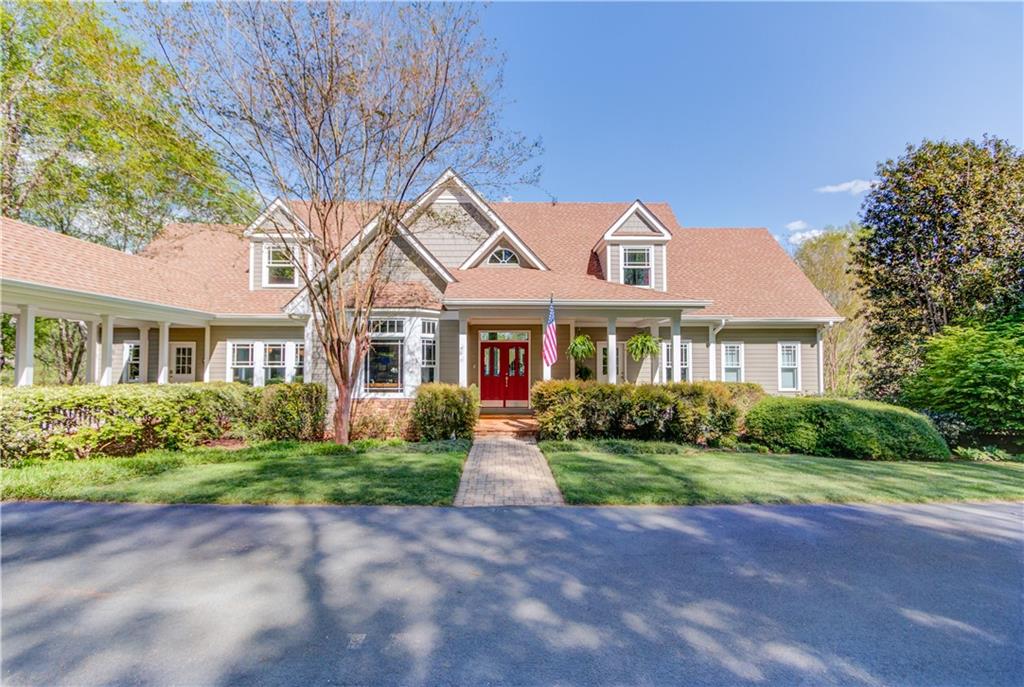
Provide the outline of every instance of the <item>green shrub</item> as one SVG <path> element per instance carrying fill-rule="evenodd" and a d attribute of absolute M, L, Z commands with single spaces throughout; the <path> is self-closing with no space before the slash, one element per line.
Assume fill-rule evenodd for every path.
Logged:
<path fill-rule="evenodd" d="M 904 408 L 876 402 L 821 398 L 795 398 L 770 397 L 760 400 L 746 416 L 746 437 L 777 451 L 797 452 L 811 455 L 843 457 L 873 460 L 944 460 L 950 457 L 949 448 L 927 417 Z"/>
<path fill-rule="evenodd" d="M 217 383 L 211 384 L 138 385 L 47 387 L 30 387 L 5 391 L 0 410 L 0 463 L 7 465 L 27 458 L 85 458 L 98 454 L 122 456 L 153 448 L 178 448 L 197 444 L 243 428 L 251 419 L 254 390 L 239 384 Z"/>
<path fill-rule="evenodd" d="M 973 429 L 993 433 L 1024 433 L 1024 314 L 992 323 L 947 327 L 929 340 L 925 347 L 922 366 L 904 385 L 902 401 L 911 407 L 938 413 L 954 413 Z"/>
<path fill-rule="evenodd" d="M 419 440 L 430 441 L 449 439 L 468 439 L 472 438 L 479 413 L 479 395 L 476 386 L 465 388 L 450 384 L 431 383 L 419 385 L 410 415 L 410 429 Z"/>
<path fill-rule="evenodd" d="M 253 424 L 253 438 L 272 440 L 320 441 L 324 439 L 326 411 L 326 389 L 324 385 L 313 383 L 277 383 L 263 388 L 255 408 L 255 420 Z"/>
<path fill-rule="evenodd" d="M 764 395 L 758 385 L 706 382 L 657 385 L 603 384 L 588 382 L 553 380 L 535 384 L 532 390 L 532 402 L 536 412 L 541 437 L 546 439 L 609 438 L 663 439 L 671 441 L 714 445 L 724 437 L 735 436 L 738 420 L 741 416 L 741 404 L 749 406 L 753 399 Z"/>

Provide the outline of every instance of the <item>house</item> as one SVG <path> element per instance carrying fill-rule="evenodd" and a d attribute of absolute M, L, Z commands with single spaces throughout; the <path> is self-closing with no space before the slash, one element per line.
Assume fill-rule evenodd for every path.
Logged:
<path fill-rule="evenodd" d="M 823 330 L 841 319 L 766 229 L 684 227 L 666 203 L 488 202 L 450 169 L 407 208 L 395 245 L 396 269 L 374 312 L 372 349 L 362 372 L 358 395 L 387 402 L 406 402 L 424 380 L 479 386 L 484 407 L 528 407 L 530 385 L 539 379 L 574 378 L 577 364 L 563 350 L 574 336 L 586 332 L 596 344 L 597 354 L 582 363 L 596 379 L 614 383 L 713 380 L 758 382 L 771 394 L 822 393 Z M 296 271 L 272 221 L 295 227 L 294 241 L 301 241 L 307 205 L 278 199 L 248 226 L 171 225 L 139 255 L 130 255 L 4 218 L 1 286 L 3 309 L 18 316 L 16 383 L 32 384 L 32 330 L 35 316 L 64 317 L 88 323 L 88 380 L 99 384 L 231 380 L 257 385 L 296 380 L 329 381 Z M 550 298 L 555 306 L 560 354 L 554 366 L 543 365 L 540 346 Z M 625 342 L 637 332 L 648 332 L 661 340 L 661 355 L 636 362 L 625 353 Z M 373 230 L 373 224 L 342 228 L 341 266 L 343 270 Z"/>

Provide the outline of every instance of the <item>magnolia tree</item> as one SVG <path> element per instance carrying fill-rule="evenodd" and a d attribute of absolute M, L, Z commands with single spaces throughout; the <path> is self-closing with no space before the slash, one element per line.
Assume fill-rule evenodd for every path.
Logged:
<path fill-rule="evenodd" d="M 499 128 L 502 59 L 480 33 L 474 7 L 465 5 L 425 5 L 229 2 L 150 6 L 142 21 L 178 79 L 180 94 L 197 126 L 231 174 L 264 198 L 302 199 L 301 228 L 285 212 L 267 218 L 273 232 L 285 241 L 299 275 L 328 371 L 339 392 L 333 414 L 335 440 L 347 444 L 356 382 L 369 345 L 370 314 L 389 281 L 393 240 L 414 195 L 444 168 L 453 166 L 485 187 L 525 180 L 516 176 L 533 153 L 534 144 Z"/>

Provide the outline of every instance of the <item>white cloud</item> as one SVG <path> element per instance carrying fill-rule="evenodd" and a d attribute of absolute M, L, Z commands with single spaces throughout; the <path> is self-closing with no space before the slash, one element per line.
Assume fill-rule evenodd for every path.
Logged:
<path fill-rule="evenodd" d="M 859 195 L 869 190 L 877 184 L 877 181 L 871 180 L 855 179 L 837 184 L 824 186 L 814 189 L 819 193 L 848 193 L 851 195 Z"/>
<path fill-rule="evenodd" d="M 789 243 L 794 246 L 798 246 L 802 243 L 821 235 L 825 232 L 820 229 L 810 229 L 805 231 L 801 231 L 791 234 L 788 239 Z"/>
<path fill-rule="evenodd" d="M 811 226 L 803 220 L 795 220 L 785 225 L 785 227 L 788 231 L 793 232 L 802 231 L 807 229 Z"/>
<path fill-rule="evenodd" d="M 512 202 L 513 199 L 511 195 L 506 195 L 501 198 L 500 202 Z"/>

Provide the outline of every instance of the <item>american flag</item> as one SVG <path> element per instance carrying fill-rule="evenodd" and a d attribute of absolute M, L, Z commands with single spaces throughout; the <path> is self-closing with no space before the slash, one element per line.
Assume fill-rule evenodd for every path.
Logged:
<path fill-rule="evenodd" d="M 557 339 L 555 317 L 555 312 L 552 295 L 549 305 L 549 311 L 543 338 L 543 348 L 542 357 L 544 364 L 550 367 L 558 360 L 557 345 Z"/>

